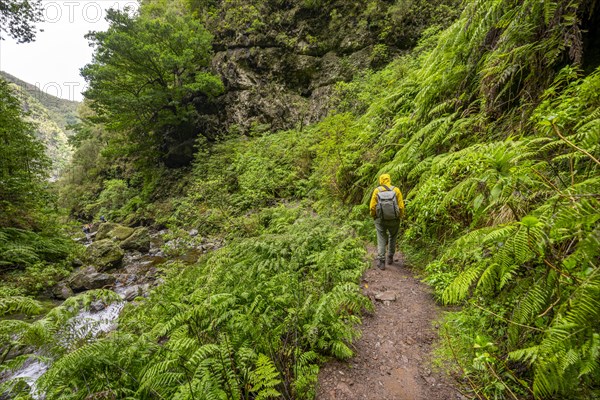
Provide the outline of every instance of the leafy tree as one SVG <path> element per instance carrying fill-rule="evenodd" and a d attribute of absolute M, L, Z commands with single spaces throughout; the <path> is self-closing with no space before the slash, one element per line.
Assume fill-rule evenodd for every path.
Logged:
<path fill-rule="evenodd" d="M 34 23 L 41 21 L 42 15 L 41 0 L 2 0 L 0 3 L 0 40 L 3 40 L 2 32 L 6 32 L 11 37 L 15 39 L 20 43 L 32 42 L 35 38 L 35 27 Z"/>
<path fill-rule="evenodd" d="M 223 89 L 222 82 L 208 71 L 211 49 L 211 37 L 201 24 L 190 17 L 169 12 L 161 17 L 154 17 L 143 13 L 135 18 L 124 12 L 109 9 L 107 19 L 111 25 L 107 32 L 91 32 L 87 37 L 96 48 L 93 62 L 82 69 L 82 74 L 89 83 L 89 88 L 84 94 L 91 102 L 91 106 L 110 130 L 127 132 L 131 147 L 128 153 L 132 154 L 142 149 L 153 154 L 164 152 L 169 145 L 179 143 L 197 135 L 197 112 L 195 106 L 209 97 L 219 94 Z M 209 139 L 214 139 L 214 132 L 200 132 Z"/>
<path fill-rule="evenodd" d="M 0 221 L 0 225 L 17 226 L 25 223 L 24 219 L 35 203 L 39 196 L 39 188 L 46 178 L 49 161 L 44 152 L 44 147 L 33 135 L 33 125 L 24 121 L 22 117 L 21 105 L 5 81 L 0 80 L 0 161 Z"/>

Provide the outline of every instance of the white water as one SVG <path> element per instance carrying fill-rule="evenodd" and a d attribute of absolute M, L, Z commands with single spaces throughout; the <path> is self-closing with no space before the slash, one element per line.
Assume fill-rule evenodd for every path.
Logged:
<path fill-rule="evenodd" d="M 116 327 L 116 320 L 125 304 L 124 302 L 117 302 L 109 305 L 105 308 L 97 312 L 87 311 L 82 311 L 76 316 L 70 319 L 66 324 L 64 330 L 59 333 L 60 338 L 60 342 L 63 346 L 68 347 L 72 344 L 83 339 L 93 340 L 99 333 L 113 331 Z"/>
<path fill-rule="evenodd" d="M 59 334 L 59 343 L 66 347 L 83 339 L 91 341 L 103 332 L 109 332 L 117 328 L 116 321 L 126 302 L 118 302 L 109 305 L 102 310 L 96 312 L 86 311 L 82 311 L 67 322 L 64 328 Z M 8 380 L 22 379 L 31 387 L 31 394 L 34 399 L 42 399 L 43 397 L 36 389 L 36 382 L 49 368 L 51 365 L 32 358 L 26 361 L 22 367 L 11 375 Z"/>
<path fill-rule="evenodd" d="M 14 373 L 9 379 L 13 380 L 17 379 L 21 379 L 25 381 L 30 387 L 31 392 L 31 396 L 35 399 L 40 399 L 42 398 L 37 391 L 36 383 L 39 378 L 49 369 L 49 365 L 40 361 L 31 359 L 26 361 L 23 367 L 19 370 Z"/>

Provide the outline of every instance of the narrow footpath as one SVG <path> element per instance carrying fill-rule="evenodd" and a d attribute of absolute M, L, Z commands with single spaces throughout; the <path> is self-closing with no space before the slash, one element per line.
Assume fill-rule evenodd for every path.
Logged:
<path fill-rule="evenodd" d="M 432 369 L 431 362 L 432 345 L 437 338 L 435 322 L 440 314 L 440 309 L 434 301 L 429 287 L 419 281 L 409 269 L 402 266 L 402 261 L 397 254 L 393 265 L 382 271 L 376 268 L 375 264 L 364 274 L 361 284 L 364 293 L 370 297 L 375 307 L 375 313 L 363 317 L 362 337 L 354 343 L 355 356 L 346 362 L 332 361 L 323 367 L 319 375 L 319 384 L 316 400 L 352 400 L 356 399 L 383 400 L 444 400 L 465 399 L 455 388 L 451 378 Z M 375 250 L 371 248 L 369 252 L 373 259 Z"/>

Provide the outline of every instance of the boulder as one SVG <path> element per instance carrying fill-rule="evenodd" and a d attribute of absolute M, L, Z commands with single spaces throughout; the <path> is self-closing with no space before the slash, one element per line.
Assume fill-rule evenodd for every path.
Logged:
<path fill-rule="evenodd" d="M 128 238 L 129 237 L 134 233 L 135 229 L 133 228 L 128 227 L 120 225 L 117 226 L 117 227 L 113 229 L 110 233 L 110 237 L 115 240 L 122 241 Z"/>
<path fill-rule="evenodd" d="M 83 262 L 80 259 L 74 258 L 71 262 L 72 267 L 76 268 L 79 267 L 83 266 Z"/>
<path fill-rule="evenodd" d="M 106 239 L 112 239 L 118 241 L 122 241 L 126 239 L 134 233 L 134 229 L 129 227 L 114 223 L 104 223 L 100 225 L 96 234 L 95 240 L 98 241 Z"/>
<path fill-rule="evenodd" d="M 136 228 L 133 232 L 128 238 L 121 242 L 120 247 L 125 250 L 136 250 L 144 253 L 150 250 L 151 239 L 147 228 Z"/>
<path fill-rule="evenodd" d="M 124 251 L 115 243 L 109 239 L 102 239 L 104 240 L 97 241 L 91 244 L 86 250 L 86 256 L 89 261 L 89 263 L 98 267 L 100 271 L 104 271 L 119 267 L 121 265 L 124 255 Z"/>
<path fill-rule="evenodd" d="M 72 290 L 78 292 L 86 290 L 99 289 L 104 287 L 111 286 L 115 283 L 115 277 L 109 274 L 97 272 L 95 268 L 90 266 L 91 267 L 84 268 L 80 270 L 71 277 L 69 281 L 69 285 Z"/>
<path fill-rule="evenodd" d="M 98 241 L 106 239 L 110 237 L 109 235 L 111 231 L 119 225 L 115 223 L 106 222 L 99 225 L 98 230 L 97 229 L 95 240 Z"/>

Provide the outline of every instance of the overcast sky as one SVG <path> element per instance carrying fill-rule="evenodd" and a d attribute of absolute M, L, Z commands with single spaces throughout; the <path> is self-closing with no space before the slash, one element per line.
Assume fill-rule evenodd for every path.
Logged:
<path fill-rule="evenodd" d="M 124 9 L 128 7 L 136 10 L 139 4 L 134 0 L 72 0 L 56 1 L 42 0 L 45 22 L 36 25 L 45 32 L 38 32 L 35 43 L 19 44 L 10 38 L 0 42 L 0 69 L 20 79 L 37 86 L 46 93 L 67 99 L 81 101 L 85 82 L 79 74 L 79 69 L 91 61 L 93 50 L 83 36 L 90 31 L 106 30 L 108 24 L 105 20 L 105 10 L 111 8 Z"/>

